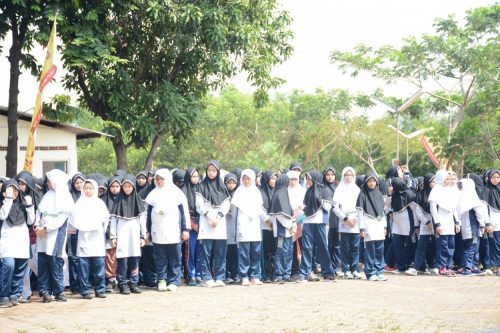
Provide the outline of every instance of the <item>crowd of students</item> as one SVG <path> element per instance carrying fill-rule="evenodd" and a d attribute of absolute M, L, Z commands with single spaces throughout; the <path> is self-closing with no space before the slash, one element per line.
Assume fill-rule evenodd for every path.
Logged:
<path fill-rule="evenodd" d="M 256 168 L 227 172 L 215 161 L 209 161 L 202 176 L 197 168 L 143 171 L 135 176 L 119 172 L 107 180 L 102 176 L 77 173 L 71 177 L 58 169 L 49 171 L 44 179 L 36 179 L 28 172 L 22 172 L 12 179 L 1 178 L 0 209 L 0 307 L 7 308 L 29 301 L 33 291 L 37 291 L 43 302 L 66 301 L 65 289 L 86 299 L 103 298 L 117 288 L 121 294 L 141 293 L 140 285 L 156 288 L 160 291 L 176 291 L 183 281 L 188 286 L 223 287 L 227 284 L 258 285 L 265 283 L 302 283 L 310 281 L 336 281 L 338 276 L 348 279 L 387 280 L 385 273 L 414 275 L 431 274 L 444 276 L 465 275 L 500 275 L 500 171 L 494 168 L 480 175 L 469 173 L 459 180 L 454 172 L 444 170 L 414 178 L 406 167 L 392 166 L 384 179 L 372 173 L 360 176 L 350 167 L 344 168 L 338 180 L 335 167 L 329 166 L 321 172 L 314 170 L 304 173 L 300 163 L 292 163 L 288 169 L 261 172 Z"/>

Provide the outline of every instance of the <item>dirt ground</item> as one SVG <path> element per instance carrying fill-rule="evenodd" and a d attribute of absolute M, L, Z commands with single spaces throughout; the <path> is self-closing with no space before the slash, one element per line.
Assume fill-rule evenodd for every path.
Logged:
<path fill-rule="evenodd" d="M 42 304 L 39 298 L 33 298 L 32 302 L 7 309 L 0 309 L 0 332 L 186 332 L 415 332 L 500 332 L 500 277 L 446 277 L 420 276 L 416 277 L 388 275 L 389 281 L 377 282 L 342 280 L 335 282 L 312 282 L 297 284 L 250 286 L 228 286 L 221 288 L 182 287 L 176 292 L 166 292 L 160 293 L 155 290 L 145 290 L 139 295 L 108 294 L 108 299 L 83 300 L 79 295 L 68 296 L 68 302 Z"/>

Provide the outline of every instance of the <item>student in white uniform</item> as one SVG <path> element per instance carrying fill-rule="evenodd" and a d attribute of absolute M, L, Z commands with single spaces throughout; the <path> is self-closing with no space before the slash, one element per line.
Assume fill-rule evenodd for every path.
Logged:
<path fill-rule="evenodd" d="M 451 271 L 453 254 L 455 249 L 455 233 L 460 231 L 460 223 L 458 211 L 458 203 L 450 183 L 452 178 L 447 170 L 441 170 L 436 173 L 435 180 L 436 184 L 433 188 L 429 196 L 429 200 L 432 217 L 435 223 L 436 237 L 436 265 L 439 270 L 439 275 L 450 276 L 456 275 Z"/>
<path fill-rule="evenodd" d="M 25 272 L 28 267 L 28 260 L 30 256 L 30 242 L 28 226 L 34 223 L 35 215 L 32 198 L 29 196 L 22 197 L 18 183 L 14 180 L 6 180 L 1 187 L 1 191 L 3 198 L 0 208 L 0 309 L 14 306 L 19 304 L 23 288 L 23 280 Z"/>
<path fill-rule="evenodd" d="M 141 293 L 140 289 L 137 285 L 139 281 L 139 262 L 141 254 L 141 247 L 144 245 L 147 238 L 146 229 L 146 211 L 143 201 L 140 197 L 135 188 L 135 177 L 130 174 L 124 177 L 122 181 L 120 195 L 115 203 L 111 213 L 110 239 L 116 248 L 116 256 L 118 264 L 118 282 L 121 294 L 126 295 L 133 293 Z"/>
<path fill-rule="evenodd" d="M 356 204 L 360 191 L 359 187 L 355 183 L 356 171 L 351 167 L 345 167 L 342 172 L 342 179 L 333 196 L 333 210 L 339 219 L 340 249 L 341 247 L 341 264 L 345 279 L 361 279 L 361 275 L 358 270 L 360 237 L 360 231 L 356 208 Z"/>
<path fill-rule="evenodd" d="M 360 232 L 361 236 L 364 240 L 365 252 L 364 250 L 365 266 L 365 272 L 366 278 L 370 281 L 385 281 L 386 279 L 383 274 L 385 264 L 384 259 L 384 244 L 387 226 L 387 221 L 384 212 L 385 203 L 384 198 L 378 187 L 378 178 L 373 172 L 365 176 L 364 184 L 358 197 L 356 205 L 358 213 L 358 219 L 360 226 Z"/>
<path fill-rule="evenodd" d="M 483 198 L 487 205 L 488 211 L 488 222 L 486 226 L 486 230 L 488 239 L 490 254 L 491 265 L 493 268 L 493 273 L 500 276 L 500 198 L 500 170 L 494 169 L 488 173 L 488 180 L 483 189 Z"/>
<path fill-rule="evenodd" d="M 202 280 L 203 278 L 202 286 L 209 287 L 224 287 L 227 244 L 226 215 L 230 208 L 230 196 L 220 176 L 220 165 L 217 161 L 211 160 L 207 165 L 205 177 L 198 187 L 196 194 L 196 209 L 200 215 L 198 240 L 200 240 L 200 261 Z"/>
<path fill-rule="evenodd" d="M 246 169 L 242 171 L 240 182 L 240 186 L 237 188 L 231 201 L 231 205 L 235 207 L 234 214 L 236 218 L 237 228 L 238 254 L 238 272 L 242 286 L 257 285 L 261 285 L 261 267 L 260 263 L 261 255 L 261 243 L 262 239 L 261 226 L 261 220 L 267 221 L 269 218 L 264 209 L 262 197 L 260 192 L 255 183 L 256 175 L 254 171 L 250 169 Z"/>
<path fill-rule="evenodd" d="M 304 210 L 304 204 L 303 202 L 306 190 L 307 189 L 300 184 L 300 171 L 291 170 L 286 173 L 290 180 L 290 183 L 288 189 L 288 193 L 291 205 L 294 212 L 294 218 L 297 223 L 297 229 L 293 237 L 293 258 L 291 274 L 292 274 L 292 279 L 298 279 L 299 275 L 300 257 L 301 250 L 302 232 L 302 225 L 304 217 L 303 208 Z"/>
<path fill-rule="evenodd" d="M 173 183 L 172 174 L 168 169 L 158 169 L 155 174 L 155 189 L 150 192 L 144 201 L 148 204 L 148 213 L 147 226 L 148 234 L 153 244 L 153 248 L 156 268 L 156 272 L 158 277 L 158 291 L 176 291 L 180 285 L 181 279 L 181 242 L 187 241 L 189 237 L 190 224 L 188 203 L 185 195 L 181 189 Z"/>
<path fill-rule="evenodd" d="M 64 292 L 64 281 L 63 268 L 64 264 L 63 255 L 66 246 L 67 222 L 74 208 L 74 202 L 67 185 L 70 178 L 67 174 L 60 170 L 54 169 L 46 173 L 47 179 L 48 192 L 43 197 L 38 208 L 36 215 L 35 230 L 37 234 L 38 270 L 38 291 L 44 303 L 51 302 L 51 294 L 55 296 L 55 301 L 67 301 Z"/>
<path fill-rule="evenodd" d="M 70 224 L 78 231 L 77 238 L 76 254 L 79 260 L 79 269 L 78 276 L 81 294 L 84 299 L 91 299 L 90 287 L 92 286 L 96 297 L 101 298 L 106 298 L 105 271 L 105 234 L 109 220 L 109 212 L 105 204 L 98 196 L 98 186 L 96 180 L 88 179 L 84 182 L 82 194 L 75 204 L 75 208 L 70 220 Z"/>

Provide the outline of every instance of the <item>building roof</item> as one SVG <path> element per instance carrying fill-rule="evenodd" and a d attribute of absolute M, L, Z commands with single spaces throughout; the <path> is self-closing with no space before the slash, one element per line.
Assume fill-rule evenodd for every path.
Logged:
<path fill-rule="evenodd" d="M 114 137 L 108 134 L 88 129 L 73 125 L 62 123 L 55 121 L 41 118 L 40 124 L 49 127 L 63 130 L 72 133 L 76 134 L 77 140 L 84 139 L 104 137 Z M 32 114 L 26 113 L 20 113 L 18 110 L 18 119 L 30 122 L 32 118 Z M 6 107 L 0 106 L 0 115 L 8 117 L 8 110 Z"/>

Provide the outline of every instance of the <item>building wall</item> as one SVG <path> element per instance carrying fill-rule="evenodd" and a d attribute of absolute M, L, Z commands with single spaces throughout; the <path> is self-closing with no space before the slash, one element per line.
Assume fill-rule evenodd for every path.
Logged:
<path fill-rule="evenodd" d="M 67 168 L 66 172 L 70 175 L 78 171 L 77 160 L 77 153 L 76 134 L 63 130 L 42 125 L 38 126 L 35 142 L 35 148 L 32 173 L 37 177 L 43 177 L 45 172 L 50 170 L 44 170 L 44 165 L 50 169 L 51 162 L 64 162 Z M 17 168 L 18 172 L 22 171 L 24 165 L 25 153 L 25 148 L 28 140 L 28 136 L 30 121 L 18 120 L 18 164 Z M 7 117 L 0 115 L 0 175 L 5 175 L 6 169 L 6 150 L 8 138 L 8 134 Z"/>

